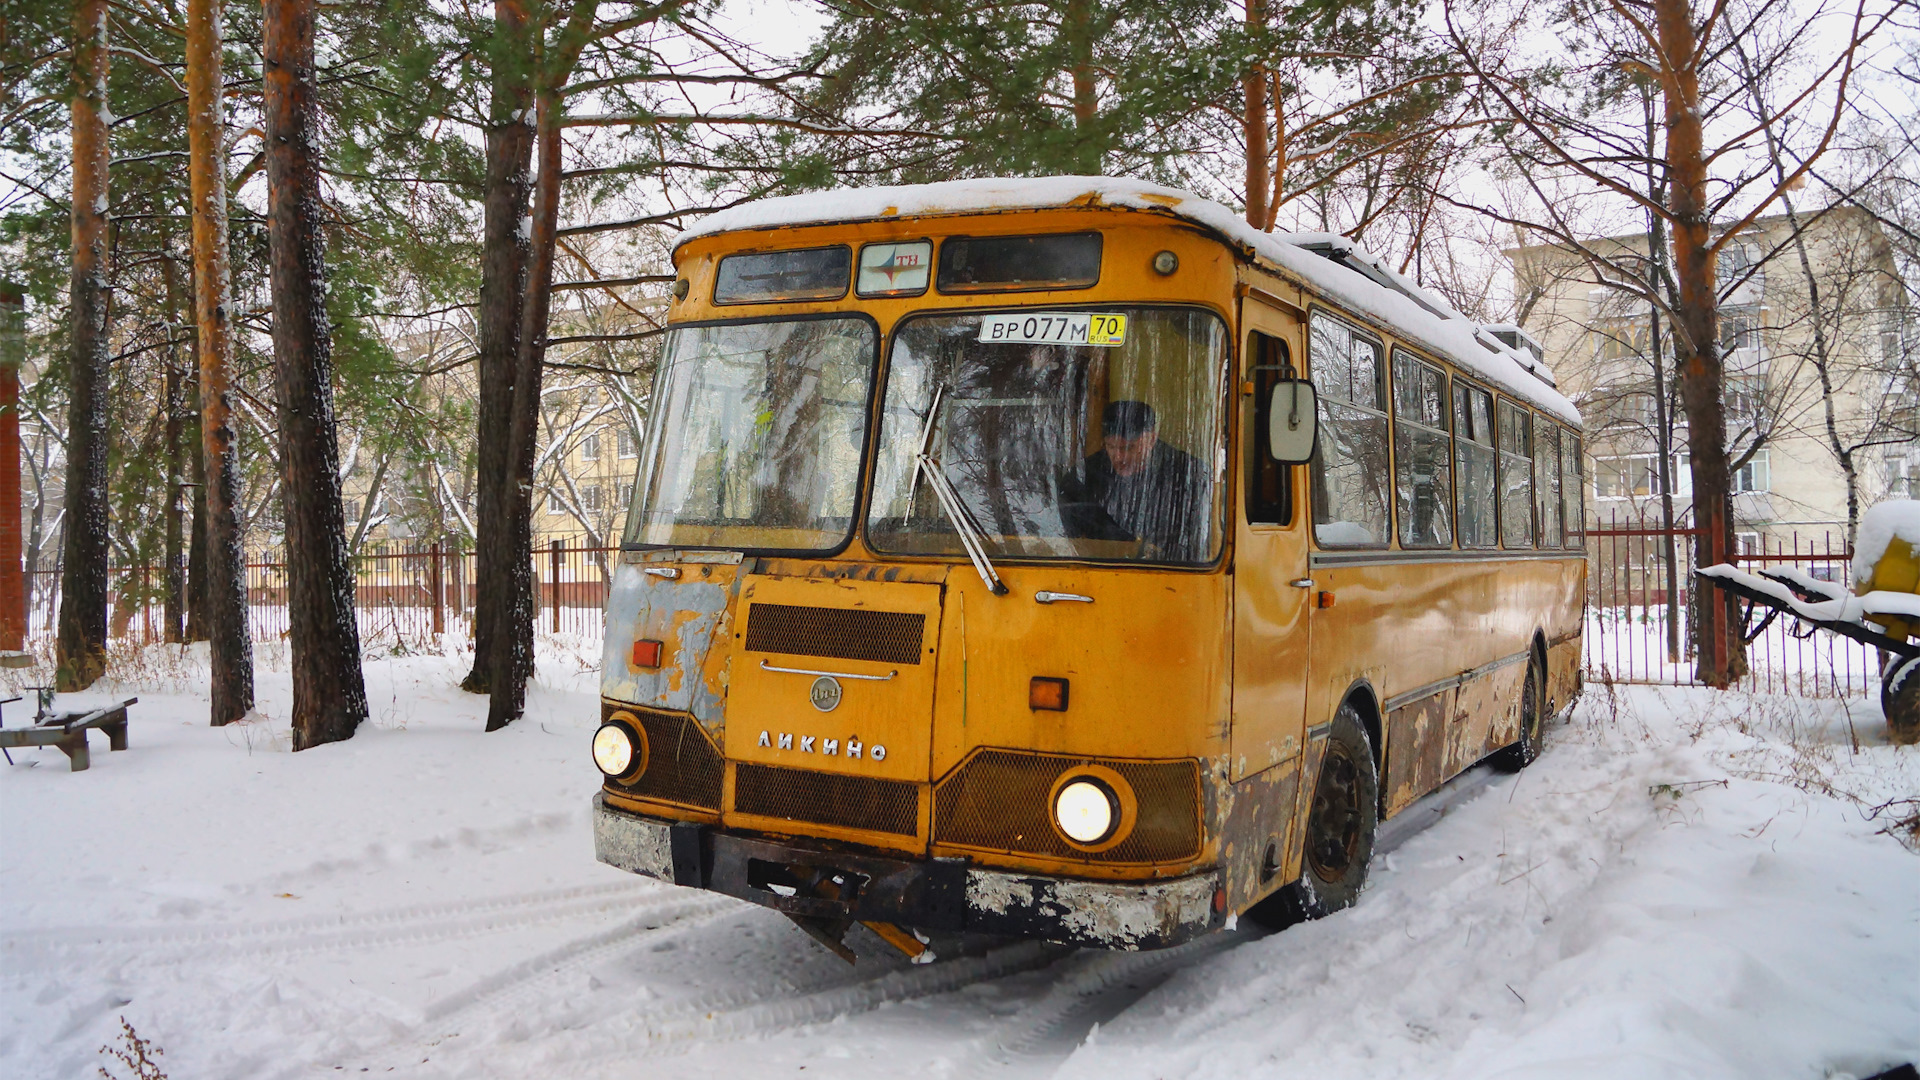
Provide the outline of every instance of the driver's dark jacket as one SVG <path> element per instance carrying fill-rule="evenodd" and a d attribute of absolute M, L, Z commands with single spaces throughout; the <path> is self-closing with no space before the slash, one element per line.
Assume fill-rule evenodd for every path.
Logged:
<path fill-rule="evenodd" d="M 1105 449 L 1084 458 L 1082 471 L 1061 478 L 1062 517 L 1069 535 L 1091 539 L 1145 540 L 1152 556 L 1189 563 L 1205 558 L 1206 514 L 1211 501 L 1210 482 L 1205 466 L 1192 456 L 1162 441 L 1156 443 L 1144 467 L 1128 477 L 1116 473 Z"/>

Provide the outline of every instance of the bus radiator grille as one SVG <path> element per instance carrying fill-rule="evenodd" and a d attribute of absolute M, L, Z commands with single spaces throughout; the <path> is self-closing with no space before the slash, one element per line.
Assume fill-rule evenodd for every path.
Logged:
<path fill-rule="evenodd" d="M 925 615 L 920 613 L 889 612 L 752 602 L 749 609 L 745 649 L 749 651 L 916 665 L 921 662 Z"/>
<path fill-rule="evenodd" d="M 734 810 L 743 813 L 808 823 L 874 831 L 910 837 L 916 835 L 918 822 L 918 786 L 912 783 L 743 763 L 735 766 Z"/>
<path fill-rule="evenodd" d="M 989 750 L 980 752 L 935 788 L 934 843 L 1109 863 L 1161 863 L 1197 858 L 1200 850 L 1200 801 L 1198 765 L 1191 761 L 1149 763 L 1036 755 Z M 1109 850 L 1089 854 L 1071 846 L 1056 833 L 1047 801 L 1055 782 L 1066 769 L 1084 764 L 1099 764 L 1114 770 L 1132 786 L 1138 809 L 1133 831 Z"/>
<path fill-rule="evenodd" d="M 717 812 L 720 806 L 724 764 L 721 754 L 695 721 L 690 718 L 603 703 L 603 720 L 621 712 L 638 720 L 648 744 L 649 760 L 644 772 L 631 783 L 614 783 L 613 789 L 627 795 L 690 806 Z"/>

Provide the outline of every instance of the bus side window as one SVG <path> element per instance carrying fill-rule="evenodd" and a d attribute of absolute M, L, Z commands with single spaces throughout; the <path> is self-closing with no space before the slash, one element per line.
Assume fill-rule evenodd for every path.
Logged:
<path fill-rule="evenodd" d="M 1461 548 L 1491 548 L 1498 544 L 1496 505 L 1496 467 L 1492 420 L 1492 398 L 1486 391 L 1455 381 L 1454 388 L 1457 518 Z"/>
<path fill-rule="evenodd" d="M 1393 381 L 1396 490 L 1400 544 L 1402 548 L 1449 548 L 1453 546 L 1451 449 L 1448 435 L 1449 411 L 1446 374 L 1437 367 L 1421 362 L 1403 350 L 1394 350 Z"/>
<path fill-rule="evenodd" d="M 1569 431 L 1564 433 L 1562 441 L 1563 508 L 1567 547 L 1580 548 L 1585 546 L 1584 522 L 1585 490 L 1580 436 Z"/>
<path fill-rule="evenodd" d="M 1310 316 L 1310 364 L 1322 415 L 1313 465 L 1315 542 L 1324 547 L 1385 547 L 1389 540 L 1391 483 L 1383 347 L 1326 313 L 1317 311 Z"/>
<path fill-rule="evenodd" d="M 1532 446 L 1531 413 L 1503 399 L 1498 405 L 1500 464 L 1499 488 L 1502 547 L 1511 548 L 1529 548 L 1534 546 L 1532 479 Z"/>
<path fill-rule="evenodd" d="M 1559 428 L 1542 417 L 1535 417 L 1534 485 L 1539 530 L 1538 547 L 1557 548 L 1562 546 L 1561 513 L 1561 491 L 1562 487 Z"/>
<path fill-rule="evenodd" d="M 1250 524 L 1288 525 L 1292 520 L 1291 467 L 1275 461 L 1269 447 L 1269 417 L 1273 388 L 1281 379 L 1295 377 L 1285 341 L 1255 332 L 1251 334 L 1248 349 L 1251 365 L 1247 376 L 1254 386 L 1252 423 L 1245 440 L 1248 447 L 1246 513 Z"/>

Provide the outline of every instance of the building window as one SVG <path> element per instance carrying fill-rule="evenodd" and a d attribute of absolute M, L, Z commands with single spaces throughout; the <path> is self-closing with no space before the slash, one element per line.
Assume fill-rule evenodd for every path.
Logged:
<path fill-rule="evenodd" d="M 1730 477 L 1730 489 L 1732 493 L 1766 492 L 1771 490 L 1770 462 L 1770 451 L 1763 449 L 1758 451 L 1743 465 L 1733 470 Z M 1690 468 L 1690 456 L 1684 452 L 1676 455 L 1674 469 L 1676 495 L 1686 496 L 1692 495 L 1692 480 Z"/>
<path fill-rule="evenodd" d="M 1498 544 L 1496 504 L 1496 456 L 1493 420 L 1493 399 L 1489 392 L 1456 381 L 1453 394 L 1454 420 L 1458 536 L 1462 548 L 1491 548 Z"/>
<path fill-rule="evenodd" d="M 596 432 L 585 435 L 581 443 L 581 456 L 583 460 L 598 460 L 600 456 L 600 435 Z"/>
<path fill-rule="evenodd" d="M 1723 391 L 1727 419 L 1732 426 L 1758 426 L 1765 414 L 1767 379 L 1765 373 L 1748 373 L 1744 374 L 1729 374 L 1724 378 Z"/>
<path fill-rule="evenodd" d="M 628 459 L 636 457 L 636 441 L 631 430 L 623 427 L 617 431 L 617 453 L 619 458 Z"/>
<path fill-rule="evenodd" d="M 1761 343 L 1759 311 L 1752 308 L 1724 309 L 1720 312 L 1720 343 L 1723 354 L 1737 353 L 1744 350 L 1757 349 Z"/>
<path fill-rule="evenodd" d="M 1736 493 L 1749 492 L 1766 492 L 1771 490 L 1769 451 L 1763 449 L 1754 453 L 1747 463 L 1734 470 L 1732 476 L 1732 491 Z"/>
<path fill-rule="evenodd" d="M 1887 498 L 1920 499 L 1920 449 L 1903 448 L 1889 451 L 1885 459 L 1887 478 Z"/>
<path fill-rule="evenodd" d="M 1600 320 L 1593 327 L 1596 356 L 1601 360 L 1643 359 L 1649 355 L 1651 338 L 1651 323 L 1646 318 L 1613 318 Z"/>
<path fill-rule="evenodd" d="M 1382 345 L 1318 310 L 1311 317 L 1310 357 L 1322 415 L 1314 469 L 1315 541 L 1324 546 L 1384 546 L 1388 541 L 1390 469 L 1388 447 L 1388 424 Z"/>
<path fill-rule="evenodd" d="M 1595 499 L 1606 500 L 1653 496 L 1660 493 L 1655 457 L 1651 455 L 1596 456 L 1594 479 Z"/>
<path fill-rule="evenodd" d="M 1447 375 L 1441 370 L 1397 349 L 1394 354 L 1394 426 L 1397 505 L 1400 543 L 1403 548 L 1448 548 L 1452 546 L 1452 449 L 1448 429 L 1449 412 Z"/>
<path fill-rule="evenodd" d="M 599 512 L 602 507 L 602 488 L 598 485 L 586 485 L 580 490 L 582 504 L 587 512 Z"/>

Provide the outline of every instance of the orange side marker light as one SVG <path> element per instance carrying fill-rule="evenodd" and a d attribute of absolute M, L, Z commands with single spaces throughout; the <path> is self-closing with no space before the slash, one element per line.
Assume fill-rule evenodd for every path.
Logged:
<path fill-rule="evenodd" d="M 660 667 L 663 650 L 663 642 L 655 639 L 639 639 L 632 644 L 631 663 L 634 668 L 656 669 Z"/>
<path fill-rule="evenodd" d="M 1069 695 L 1069 682 L 1066 678 L 1034 677 L 1030 680 L 1029 695 L 1029 706 L 1032 711 L 1067 711 Z"/>
<path fill-rule="evenodd" d="M 1324 609 L 1333 607 L 1336 601 L 1334 592 L 1329 591 L 1322 591 L 1318 592 L 1317 607 Z"/>

